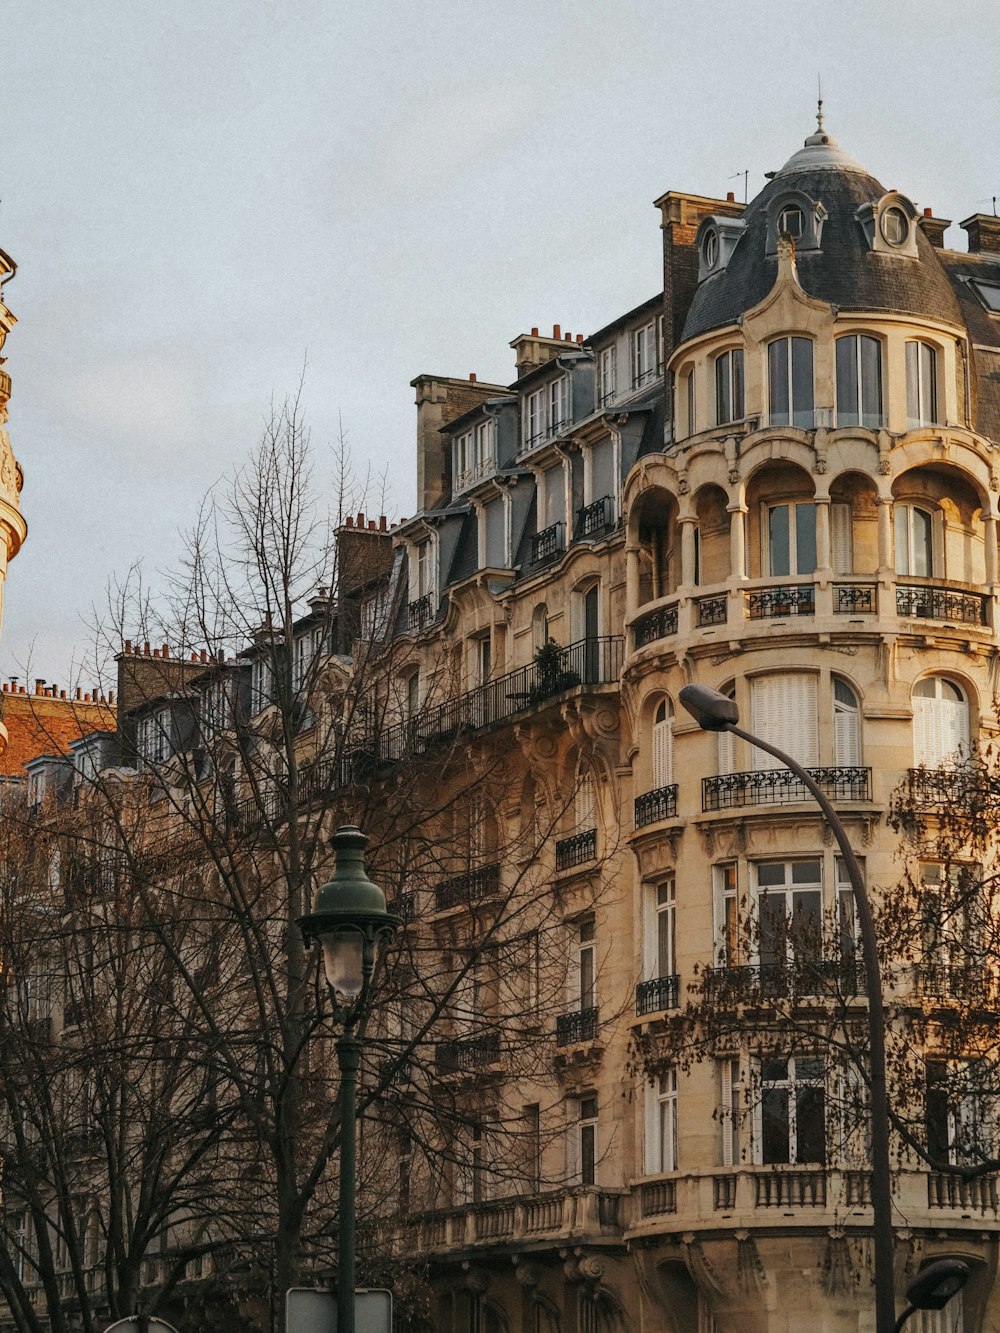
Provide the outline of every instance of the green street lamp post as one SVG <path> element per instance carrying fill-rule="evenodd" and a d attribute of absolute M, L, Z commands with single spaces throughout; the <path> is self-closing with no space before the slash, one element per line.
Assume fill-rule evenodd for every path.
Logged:
<path fill-rule="evenodd" d="M 870 1058 L 869 1079 L 871 1103 L 871 1192 L 873 1224 L 876 1333 L 895 1333 L 895 1314 L 892 1216 L 888 1105 L 886 1083 L 885 1024 L 883 999 L 874 922 L 860 866 L 838 814 L 809 772 L 783 750 L 738 727 L 739 715 L 735 701 L 704 685 L 687 685 L 680 690 L 679 700 L 704 731 L 727 731 L 772 755 L 797 776 L 818 804 L 840 848 L 852 887 L 861 939 L 867 991 Z"/>
<path fill-rule="evenodd" d="M 366 876 L 363 854 L 369 840 L 359 828 L 349 825 L 340 827 L 330 840 L 335 854 L 332 879 L 318 890 L 312 913 L 298 919 L 306 946 L 319 941 L 335 1014 L 343 1029 L 336 1046 L 340 1076 L 341 1137 L 339 1178 L 337 1318 L 338 1333 L 355 1333 L 356 1187 L 356 1089 L 363 1045 L 357 1029 L 367 1012 L 373 971 L 380 946 L 392 940 L 400 924 L 399 918 L 387 912 L 384 892 Z"/>

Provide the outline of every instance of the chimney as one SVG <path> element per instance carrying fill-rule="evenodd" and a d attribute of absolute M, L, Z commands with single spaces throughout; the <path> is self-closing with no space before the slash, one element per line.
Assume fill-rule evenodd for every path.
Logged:
<path fill-rule="evenodd" d="M 477 382 L 477 376 L 476 372 L 470 372 L 468 377 L 470 382 L 473 383 Z"/>
<path fill-rule="evenodd" d="M 558 324 L 554 324 L 552 338 L 557 341 L 561 340 L 561 326 Z"/>
<path fill-rule="evenodd" d="M 38 695 L 42 694 L 46 683 L 44 679 L 40 678 L 36 678 L 35 683 L 35 694 Z"/>
<path fill-rule="evenodd" d="M 934 217 L 931 208 L 925 208 L 922 215 L 918 220 L 919 224 L 934 248 L 944 249 L 944 234 L 952 222 L 948 220 Z"/>
<path fill-rule="evenodd" d="M 966 231 L 968 238 L 968 249 L 970 253 L 979 253 L 1000 254 L 1000 219 L 993 214 L 979 214 L 973 215 L 958 224 Z"/>

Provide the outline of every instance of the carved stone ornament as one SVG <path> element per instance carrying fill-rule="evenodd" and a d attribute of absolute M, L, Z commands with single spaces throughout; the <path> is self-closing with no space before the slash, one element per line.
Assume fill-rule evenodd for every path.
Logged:
<path fill-rule="evenodd" d="M 14 457 L 8 433 L 5 429 L 0 429 L 0 490 L 11 505 L 18 508 L 19 480 L 20 470 Z"/>
<path fill-rule="evenodd" d="M 515 1280 L 522 1286 L 526 1288 L 533 1288 L 540 1284 L 543 1269 L 537 1264 L 526 1262 L 516 1255 L 513 1259 Z"/>
<path fill-rule="evenodd" d="M 728 472 L 728 480 L 730 484 L 735 485 L 740 481 L 740 471 L 738 466 L 732 466 Z"/>
<path fill-rule="evenodd" d="M 887 476 L 891 474 L 892 469 L 891 460 L 887 457 L 884 456 L 879 458 L 878 465 L 878 474 Z"/>
<path fill-rule="evenodd" d="M 767 1273 L 759 1253 L 754 1237 L 747 1230 L 736 1230 L 735 1235 L 737 1243 L 737 1285 L 741 1291 L 760 1295 L 768 1284 Z"/>

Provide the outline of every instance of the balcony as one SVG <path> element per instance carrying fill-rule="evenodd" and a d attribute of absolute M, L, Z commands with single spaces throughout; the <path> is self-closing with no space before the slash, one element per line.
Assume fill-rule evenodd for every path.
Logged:
<path fill-rule="evenodd" d="M 726 624 L 728 616 L 728 597 L 723 594 L 718 596 L 704 597 L 697 599 L 697 623 L 699 627 L 705 627 Z"/>
<path fill-rule="evenodd" d="M 643 1182 L 639 1188 L 639 1201 L 640 1213 L 643 1218 L 676 1213 L 676 1181 L 671 1178 L 657 1181 Z"/>
<path fill-rule="evenodd" d="M 873 614 L 876 610 L 876 584 L 834 584 L 833 591 L 833 609 L 835 614 Z"/>
<path fill-rule="evenodd" d="M 769 1172 L 762 1171 L 754 1175 L 754 1207 L 759 1208 L 778 1208 L 825 1207 L 827 1195 L 827 1174 L 825 1168 L 807 1169 L 782 1166 Z"/>
<path fill-rule="evenodd" d="M 707 1004 L 721 1008 L 730 1008 L 740 1005 L 767 1005 L 778 999 L 812 999 L 826 996 L 855 997 L 865 993 L 865 977 L 861 960 L 856 958 L 810 959 L 789 963 L 762 963 L 704 968 L 703 999 Z"/>
<path fill-rule="evenodd" d="M 896 585 L 896 602 L 897 614 L 902 617 L 928 619 L 981 626 L 988 625 L 986 595 L 929 585 Z"/>
<path fill-rule="evenodd" d="M 576 516 L 575 539 L 582 540 L 607 534 L 615 530 L 617 524 L 615 518 L 613 500 L 611 496 L 605 496 L 579 509 Z"/>
<path fill-rule="evenodd" d="M 928 1197 L 928 1207 L 932 1209 L 953 1209 L 968 1212 L 990 1213 L 995 1215 L 1000 1207 L 997 1176 L 980 1176 L 968 1178 L 956 1173 L 931 1172 L 927 1177 Z"/>
<path fill-rule="evenodd" d="M 373 756 L 380 761 L 395 761 L 411 753 L 423 751 L 436 740 L 451 740 L 460 732 L 477 730 L 500 722 L 577 687 L 615 683 L 621 674 L 624 639 L 614 636 L 597 636 L 580 640 L 558 651 L 541 663 L 534 661 L 442 703 L 425 709 L 417 716 L 381 730 L 369 742 Z"/>
<path fill-rule="evenodd" d="M 500 889 L 500 867 L 498 862 L 482 867 L 476 868 L 437 885 L 434 890 L 435 910 L 441 912 L 459 907 L 468 906 L 496 896 Z"/>
<path fill-rule="evenodd" d="M 679 1003 L 679 975 L 670 975 L 652 979 L 639 983 L 636 988 L 636 1014 L 640 1017 L 677 1008 Z"/>
<path fill-rule="evenodd" d="M 914 966 L 915 989 L 918 995 L 925 999 L 952 1000 L 975 1005 L 993 1004 L 996 999 L 991 975 L 985 965 L 967 961 L 925 961 Z"/>
<path fill-rule="evenodd" d="M 985 815 L 984 802 L 989 799 L 988 780 L 978 765 L 972 763 L 946 767 L 909 769 L 901 800 L 904 810 L 906 806 L 923 809 L 940 806 L 961 808 L 967 814 L 981 809 Z"/>
<path fill-rule="evenodd" d="M 561 1047 L 595 1041 L 597 1037 L 599 1011 L 597 1007 L 590 1007 L 556 1017 L 556 1044 Z"/>
<path fill-rule="evenodd" d="M 677 783 L 672 785 L 655 789 L 636 798 L 634 804 L 634 827 L 638 829 L 652 823 L 677 816 Z"/>
<path fill-rule="evenodd" d="M 565 523 L 557 522 L 531 536 L 531 557 L 530 562 L 533 567 L 538 567 L 551 562 L 565 551 Z"/>
<path fill-rule="evenodd" d="M 815 612 L 815 589 L 813 585 L 779 585 L 747 592 L 747 615 L 750 620 L 754 620 L 808 615 L 812 616 Z"/>
<path fill-rule="evenodd" d="M 597 854 L 597 834 L 595 829 L 582 831 L 556 842 L 555 847 L 555 867 L 557 871 L 564 871 L 594 860 Z"/>
<path fill-rule="evenodd" d="M 428 593 L 408 603 L 407 614 L 407 626 L 410 631 L 419 632 L 429 626 L 433 618 L 433 599 L 432 594 Z"/>
<path fill-rule="evenodd" d="M 780 768 L 718 775 L 702 779 L 702 810 L 708 812 L 754 806 L 779 805 L 808 801 L 813 799 L 800 779 L 788 768 Z M 868 767 L 831 767 L 811 768 L 807 771 L 827 797 L 835 801 L 869 801 L 871 797 L 871 771 Z"/>
<path fill-rule="evenodd" d="M 678 609 L 676 603 L 668 606 L 661 607 L 640 617 L 632 623 L 632 629 L 636 650 L 660 639 L 676 635 L 678 630 Z"/>
<path fill-rule="evenodd" d="M 406 1230 L 404 1245 L 408 1255 L 453 1248 L 462 1249 L 480 1245 L 489 1247 L 573 1238 L 573 1244 L 609 1237 L 620 1237 L 623 1225 L 623 1197 L 618 1193 L 593 1187 L 576 1187 L 572 1189 L 521 1197 L 487 1201 L 423 1215 L 414 1219 Z"/>
<path fill-rule="evenodd" d="M 435 1051 L 435 1067 L 438 1074 L 444 1074 L 476 1070 L 496 1064 L 500 1060 L 501 1046 L 499 1033 L 488 1033 L 480 1035 L 456 1040 L 438 1042 Z"/>

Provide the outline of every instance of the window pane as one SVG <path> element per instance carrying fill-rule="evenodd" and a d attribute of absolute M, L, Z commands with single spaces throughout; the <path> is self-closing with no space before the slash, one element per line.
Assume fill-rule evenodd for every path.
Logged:
<path fill-rule="evenodd" d="M 743 351 L 738 349 L 731 352 L 732 378 L 732 420 L 741 419 L 744 415 L 744 400 Z"/>
<path fill-rule="evenodd" d="M 800 574 L 809 574 L 815 572 L 817 563 L 816 556 L 816 516 L 814 504 L 797 504 L 795 508 L 796 534 L 796 572 Z"/>
<path fill-rule="evenodd" d="M 586 1185 L 593 1185 L 595 1181 L 595 1129 L 593 1125 L 582 1125 L 580 1132 L 581 1164 L 581 1184 Z"/>
<path fill-rule="evenodd" d="M 717 419 L 720 424 L 732 421 L 729 366 L 730 357 L 728 353 L 719 357 L 716 362 Z"/>
<path fill-rule="evenodd" d="M 876 339 L 865 336 L 860 339 L 861 347 L 861 379 L 862 425 L 871 428 L 878 428 L 882 423 L 881 354 L 881 345 Z"/>
<path fill-rule="evenodd" d="M 918 509 L 911 509 L 913 532 L 913 567 L 911 572 L 916 575 L 929 577 L 932 569 L 932 523 L 930 514 L 926 511 Z"/>
<path fill-rule="evenodd" d="M 792 862 L 792 884 L 801 884 L 818 885 L 821 881 L 821 863 L 817 860 Z"/>
<path fill-rule="evenodd" d="M 802 1163 L 825 1164 L 825 1095 L 822 1087 L 799 1087 L 797 1091 L 796 1120 L 796 1161 Z"/>
<path fill-rule="evenodd" d="M 772 1088 L 764 1090 L 762 1100 L 762 1159 L 764 1163 L 787 1163 L 789 1159 L 789 1100 L 787 1091 Z"/>
<path fill-rule="evenodd" d="M 909 340 L 905 345 L 906 365 L 907 408 L 908 427 L 912 428 L 919 424 L 921 420 L 920 401 L 919 366 L 919 343 Z"/>
<path fill-rule="evenodd" d="M 759 914 L 759 956 L 761 965 L 765 967 L 785 962 L 788 944 L 788 931 L 786 921 L 786 902 L 784 893 L 766 893 L 760 895 L 758 904 Z"/>
<path fill-rule="evenodd" d="M 787 575 L 790 571 L 789 526 L 789 514 L 787 505 L 773 506 L 768 512 L 769 532 L 769 574 L 773 576 Z"/>
<path fill-rule="evenodd" d="M 770 420 L 773 425 L 789 425 L 788 371 L 788 339 L 780 339 L 770 344 L 768 349 L 769 371 Z"/>
<path fill-rule="evenodd" d="M 796 891 L 792 897 L 793 905 L 791 928 L 791 943 L 794 959 L 798 963 L 819 961 L 822 956 L 822 898 L 819 890 Z"/>
<path fill-rule="evenodd" d="M 837 422 L 839 426 L 859 425 L 857 361 L 857 340 L 853 337 L 843 337 L 836 342 L 837 414 Z"/>
<path fill-rule="evenodd" d="M 923 420 L 927 423 L 933 423 L 938 421 L 936 393 L 937 382 L 936 369 L 936 351 L 927 344 L 920 344 L 921 395 L 921 408 Z"/>
<path fill-rule="evenodd" d="M 813 363 L 813 345 L 811 340 L 802 338 L 792 338 L 792 399 L 793 409 L 792 424 L 803 429 L 812 429 L 814 416 Z"/>

